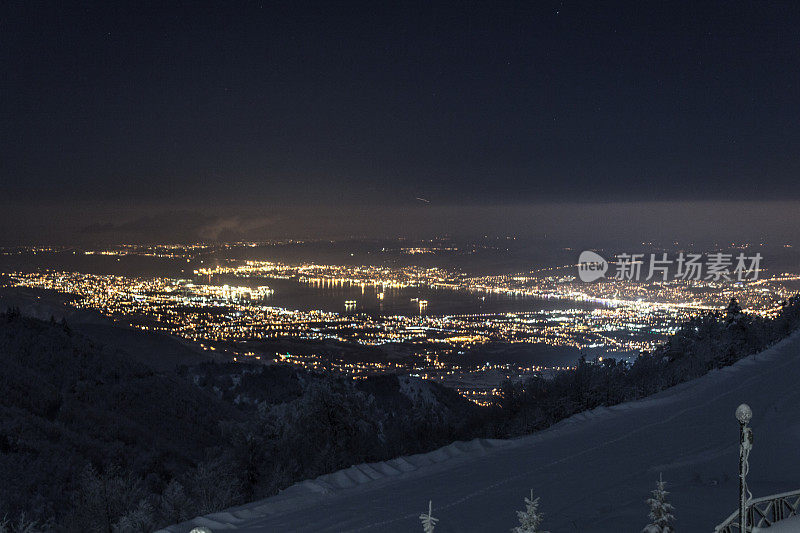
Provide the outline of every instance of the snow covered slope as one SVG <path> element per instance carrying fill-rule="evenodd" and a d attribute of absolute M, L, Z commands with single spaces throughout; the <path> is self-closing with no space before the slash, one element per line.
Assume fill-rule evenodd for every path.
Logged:
<path fill-rule="evenodd" d="M 645 499 L 662 472 L 673 503 L 679 532 L 710 532 L 737 507 L 738 429 L 733 410 L 744 401 L 753 409 L 754 448 L 750 458 L 750 486 L 755 497 L 800 488 L 800 335 L 796 334 L 767 351 L 647 399 L 579 414 L 537 434 L 508 441 L 477 441 L 453 444 L 434 452 L 371 465 L 362 465 L 295 485 L 277 496 L 168 528 L 169 532 L 182 533 L 199 524 L 217 531 L 264 532 L 419 532 L 418 517 L 432 498 L 434 515 L 441 519 L 436 533 L 508 531 L 516 522 L 515 511 L 524 507 L 523 499 L 532 487 L 541 498 L 545 528 L 553 532 L 639 532 L 647 522 Z"/>

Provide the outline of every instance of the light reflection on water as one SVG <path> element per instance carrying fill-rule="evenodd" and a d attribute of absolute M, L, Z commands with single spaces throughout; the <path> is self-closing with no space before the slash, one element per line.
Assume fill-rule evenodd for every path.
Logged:
<path fill-rule="evenodd" d="M 193 270 L 205 266 L 198 261 L 188 262 L 184 259 L 175 259 L 132 256 L 117 257 L 111 256 L 73 254 L 68 252 L 0 256 L 0 272 L 22 271 L 31 272 L 43 269 L 141 277 L 160 276 L 174 278 L 191 279 L 196 283 L 206 283 L 251 286 L 267 285 L 275 291 L 263 301 L 267 305 L 302 310 L 316 309 L 341 313 L 365 313 L 373 315 L 402 315 L 406 316 L 495 313 L 568 309 L 594 309 L 599 305 L 586 302 L 546 299 L 520 295 L 488 294 L 424 287 L 407 287 L 403 288 L 331 283 L 315 284 L 290 279 L 268 278 L 240 278 L 233 276 L 198 277 L 193 275 Z M 346 307 L 345 301 L 356 301 L 354 308 Z M 421 306 L 419 300 L 427 300 L 427 305 Z"/>
<path fill-rule="evenodd" d="M 598 305 L 517 295 L 483 294 L 447 289 L 438 289 L 426 287 L 415 287 L 395 288 L 345 283 L 316 284 L 276 278 L 241 278 L 223 275 L 200 279 L 196 282 L 251 286 L 267 285 L 275 291 L 263 301 L 268 305 L 303 310 L 317 309 L 343 313 L 367 313 L 373 315 L 396 315 L 413 316 L 422 314 L 433 315 L 473 314 L 568 309 L 595 309 Z M 347 305 L 348 300 L 356 302 L 354 309 Z M 428 305 L 419 303 L 426 300 Z"/>

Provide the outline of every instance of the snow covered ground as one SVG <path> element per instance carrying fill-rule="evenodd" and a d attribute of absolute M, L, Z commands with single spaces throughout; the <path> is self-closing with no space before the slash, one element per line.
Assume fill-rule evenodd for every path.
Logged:
<path fill-rule="evenodd" d="M 733 413 L 742 401 L 753 409 L 754 448 L 751 454 L 749 483 L 755 498 L 800 488 L 800 333 L 766 351 L 647 399 L 579 414 L 537 434 L 508 441 L 476 441 L 454 444 L 430 453 L 355 467 L 298 484 L 273 497 L 168 528 L 170 532 L 183 533 L 195 526 L 206 526 L 213 531 L 266 532 L 420 532 L 418 517 L 432 498 L 434 516 L 440 518 L 436 533 L 507 531 L 516 524 L 516 510 L 524 508 L 524 499 L 532 487 L 541 498 L 545 529 L 554 532 L 639 532 L 648 522 L 645 502 L 661 472 L 674 503 L 678 531 L 709 532 L 737 508 L 738 426 Z"/>
<path fill-rule="evenodd" d="M 752 533 L 800 533 L 800 517 L 797 516 L 782 520 L 771 527 L 765 528 L 756 528 Z"/>

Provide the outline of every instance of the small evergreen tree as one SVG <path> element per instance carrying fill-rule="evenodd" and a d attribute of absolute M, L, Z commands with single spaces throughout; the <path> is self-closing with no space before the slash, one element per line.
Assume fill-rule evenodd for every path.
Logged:
<path fill-rule="evenodd" d="M 543 519 L 543 515 L 539 510 L 539 497 L 534 497 L 534 493 L 532 489 L 529 498 L 525 497 L 526 511 L 517 511 L 517 515 L 520 523 L 520 525 L 511 529 L 512 533 L 548 533 L 538 529 Z"/>
<path fill-rule="evenodd" d="M 656 488 L 652 492 L 653 496 L 645 501 L 650 507 L 649 517 L 652 522 L 643 529 L 642 533 L 674 533 L 674 528 L 669 524 L 675 520 L 673 513 L 674 508 L 671 504 L 667 502 L 666 498 L 669 493 L 665 489 L 666 484 L 660 475 Z"/>
<path fill-rule="evenodd" d="M 429 500 L 429 509 L 427 514 L 425 513 L 421 514 L 419 517 L 422 523 L 424 533 L 434 533 L 435 526 L 439 519 L 432 517 L 432 501 Z"/>
<path fill-rule="evenodd" d="M 742 310 L 736 298 L 732 297 L 726 309 L 725 314 L 725 319 L 726 323 L 730 323 L 740 315 L 742 314 Z"/>
<path fill-rule="evenodd" d="M 194 514 L 194 506 L 192 500 L 187 495 L 182 485 L 177 481 L 173 479 L 166 487 L 161 496 L 159 504 L 159 513 L 164 522 L 170 524 L 178 523 L 190 519 Z"/>

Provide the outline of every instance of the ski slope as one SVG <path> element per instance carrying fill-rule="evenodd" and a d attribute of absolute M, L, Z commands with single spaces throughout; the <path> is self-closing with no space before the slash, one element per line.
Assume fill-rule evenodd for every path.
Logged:
<path fill-rule="evenodd" d="M 523 499 L 532 487 L 541 500 L 545 529 L 554 532 L 639 532 L 647 523 L 647 507 L 644 502 L 662 472 L 673 503 L 679 532 L 709 532 L 737 508 L 738 424 L 734 417 L 735 407 L 744 402 L 752 406 L 754 441 L 748 481 L 755 498 L 800 488 L 800 334 L 796 334 L 764 352 L 746 358 L 731 366 L 640 401 L 581 413 L 537 434 L 507 441 L 476 441 L 452 444 L 437 451 L 376 464 L 358 466 L 294 485 L 274 497 L 169 527 L 165 532 L 182 533 L 201 525 L 214 531 L 261 532 L 372 532 L 387 533 L 420 531 L 418 516 L 433 499 L 433 515 L 440 519 L 436 533 L 509 531 L 516 523 L 516 510 L 524 508 Z"/>

